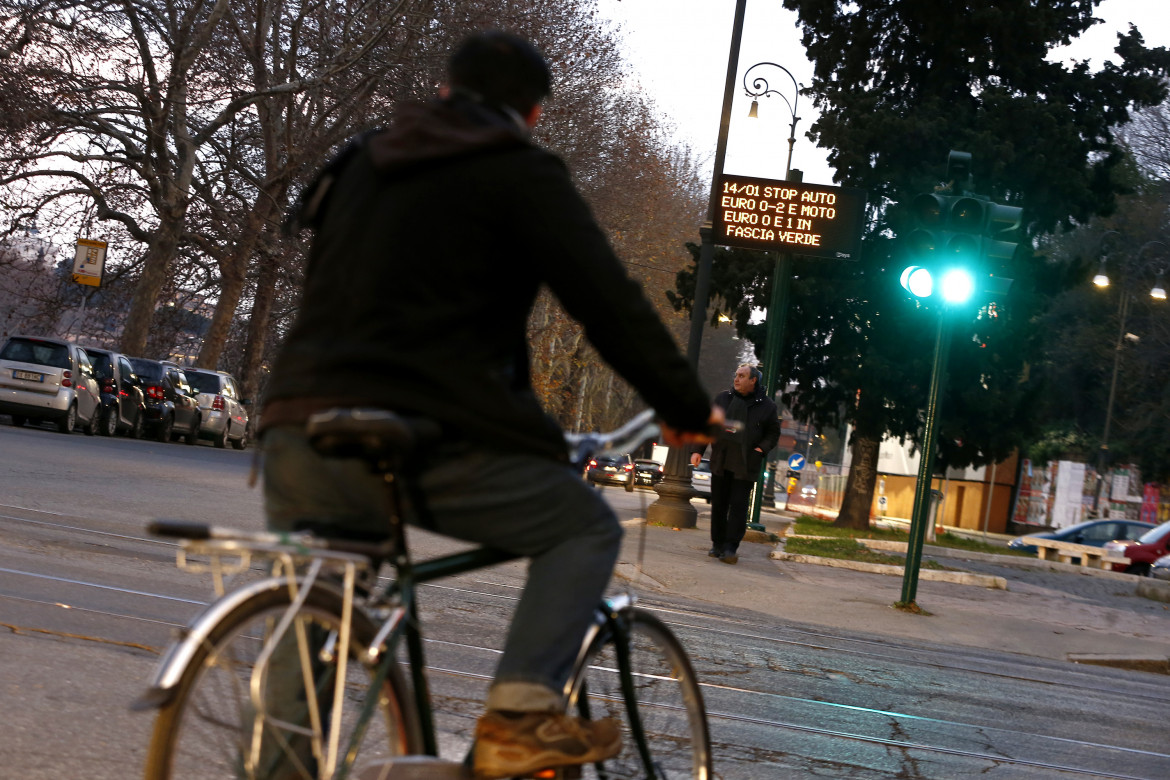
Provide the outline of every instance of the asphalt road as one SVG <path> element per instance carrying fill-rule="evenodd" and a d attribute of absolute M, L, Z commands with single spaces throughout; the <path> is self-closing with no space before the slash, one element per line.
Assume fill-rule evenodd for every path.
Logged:
<path fill-rule="evenodd" d="M 1159 779 L 1170 777 L 1170 751 L 1164 745 L 1170 678 L 1134 671 L 1079 666 L 1022 656 L 781 619 L 752 609 L 650 588 L 642 600 L 672 626 L 693 657 L 711 716 L 717 775 L 722 778 L 1045 778 L 1102 777 Z M 0 417 L 0 659 L 0 776 L 35 780 L 66 777 L 125 778 L 139 774 L 151 725 L 150 714 L 129 711 L 128 704 L 144 687 L 159 653 L 174 630 L 198 611 L 209 595 L 206 581 L 174 569 L 174 545 L 147 537 L 143 530 L 150 517 L 179 517 L 257 528 L 261 526 L 260 493 L 246 484 L 253 453 L 176 444 L 60 435 L 47 429 L 15 429 Z M 443 746 L 455 755 L 465 747 L 525 568 L 515 562 L 427 587 L 422 595 Z M 653 493 L 606 490 L 624 518 L 640 516 Z M 445 540 L 420 533 L 411 536 L 416 555 L 426 556 L 453 549 Z M 623 561 L 632 559 L 640 537 L 629 533 Z M 712 588 L 720 588 L 718 563 L 704 570 Z M 730 566 L 726 577 L 743 575 Z"/>

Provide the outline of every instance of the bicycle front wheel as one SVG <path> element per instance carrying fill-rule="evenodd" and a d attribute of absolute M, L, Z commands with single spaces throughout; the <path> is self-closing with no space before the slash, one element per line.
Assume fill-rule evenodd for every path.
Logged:
<path fill-rule="evenodd" d="M 364 665 L 356 654 L 373 639 L 376 629 L 365 614 L 355 609 L 351 623 L 351 640 L 344 682 L 338 676 L 340 653 L 336 652 L 341 620 L 342 596 L 337 589 L 320 583 L 313 586 L 283 640 L 273 643 L 272 661 L 258 671 L 257 660 L 292 601 L 286 586 L 263 591 L 243 602 L 216 625 L 184 671 L 174 696 L 159 709 L 144 770 L 147 780 L 221 780 L 324 780 L 341 775 L 330 771 L 321 746 L 328 745 L 334 694 L 339 683 L 344 687 L 336 764 L 353 773 L 372 761 L 420 752 L 421 740 L 417 717 L 398 666 L 392 664 L 379 688 L 372 687 L 377 669 Z M 311 679 L 318 700 L 316 717 L 310 716 L 306 681 Z M 259 686 L 264 708 L 255 707 L 252 687 Z M 362 724 L 366 702 L 372 702 L 371 716 Z"/>
<path fill-rule="evenodd" d="M 612 716 L 622 724 L 623 750 L 617 757 L 603 763 L 584 767 L 582 777 L 612 780 L 623 778 L 674 780 L 685 778 L 708 780 L 712 775 L 710 744 L 704 704 L 695 673 L 679 641 L 659 618 L 638 608 L 628 608 L 617 618 L 628 633 L 628 666 L 622 663 L 620 631 L 610 624 L 597 635 L 586 656 L 575 671 L 569 711 L 591 720 Z M 623 685 L 623 666 L 629 669 L 628 695 Z M 645 739 L 636 738 L 639 730 Z"/>

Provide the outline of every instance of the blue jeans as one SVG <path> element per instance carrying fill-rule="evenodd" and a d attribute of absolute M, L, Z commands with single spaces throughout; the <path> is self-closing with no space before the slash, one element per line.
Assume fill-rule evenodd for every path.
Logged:
<path fill-rule="evenodd" d="M 528 581 L 517 606 L 487 702 L 487 709 L 525 711 L 561 709 L 561 694 L 588 626 L 610 580 L 620 547 L 622 528 L 608 504 L 570 466 L 532 455 L 491 452 L 473 448 L 431 463 L 418 480 L 435 526 L 432 530 L 457 539 L 490 546 L 530 558 Z M 294 426 L 281 426 L 264 432 L 264 495 L 269 528 L 290 531 L 299 520 L 326 521 L 357 531 L 379 533 L 387 527 L 385 486 L 360 460 L 321 457 L 310 447 L 302 430 Z"/>

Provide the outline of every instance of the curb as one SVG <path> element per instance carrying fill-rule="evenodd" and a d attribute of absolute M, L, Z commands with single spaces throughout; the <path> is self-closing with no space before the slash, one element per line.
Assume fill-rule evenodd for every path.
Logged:
<path fill-rule="evenodd" d="M 1136 594 L 1142 597 L 1166 603 L 1170 603 L 1170 581 L 1153 580 L 1143 577 L 1136 587 Z"/>
<path fill-rule="evenodd" d="M 1140 578 L 1132 574 L 1028 557 L 969 551 L 953 548 L 923 544 L 923 555 L 938 558 L 981 561 L 1006 566 L 1085 575 L 1133 583 Z M 908 543 L 899 541 L 855 538 L 854 540 L 874 550 L 905 554 Z M 795 534 L 788 534 L 793 538 L 835 538 Z M 1156 596 L 1146 596 L 1160 600 L 1170 600 L 1170 596 L 1165 599 L 1160 599 Z"/>
<path fill-rule="evenodd" d="M 861 562 L 791 553 L 775 550 L 770 553 L 770 559 L 812 564 L 894 576 L 904 576 L 905 571 L 904 566 Z M 918 579 L 968 585 L 974 585 L 991 589 L 1008 590 L 1007 581 L 1003 577 L 965 572 L 942 571 L 927 569 L 920 569 Z"/>

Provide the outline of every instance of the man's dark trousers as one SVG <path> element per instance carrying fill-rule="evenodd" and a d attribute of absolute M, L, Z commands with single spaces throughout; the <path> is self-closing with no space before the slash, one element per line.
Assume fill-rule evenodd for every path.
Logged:
<path fill-rule="evenodd" d="M 711 483 L 711 529 L 712 548 L 719 553 L 729 552 L 735 553 L 746 532 L 747 517 L 749 501 L 754 482 L 749 479 L 738 479 L 730 472 L 725 471 L 718 474 L 712 472 Z"/>

